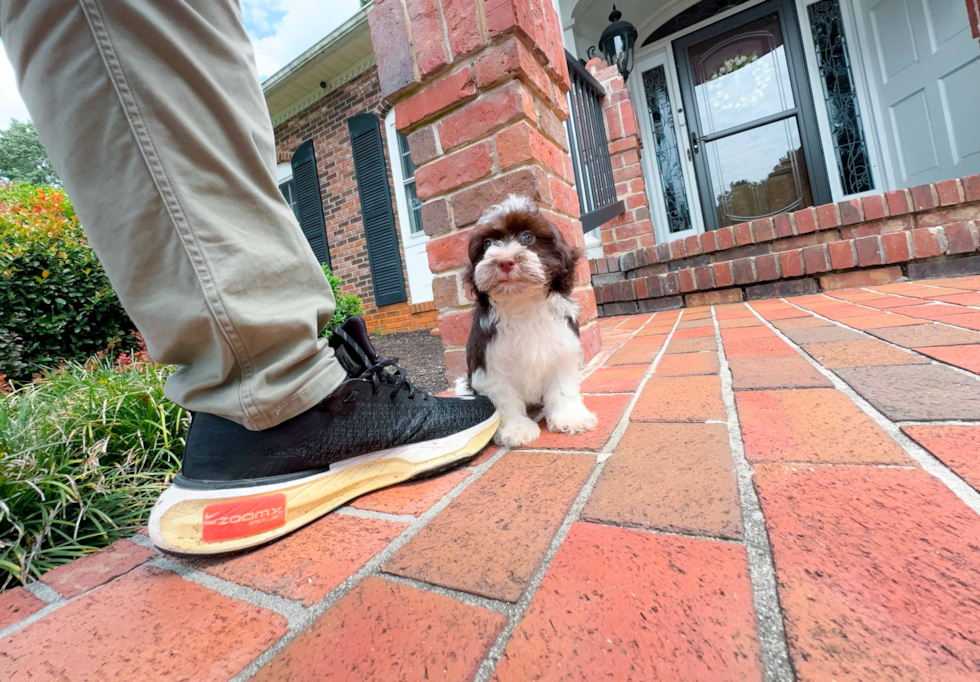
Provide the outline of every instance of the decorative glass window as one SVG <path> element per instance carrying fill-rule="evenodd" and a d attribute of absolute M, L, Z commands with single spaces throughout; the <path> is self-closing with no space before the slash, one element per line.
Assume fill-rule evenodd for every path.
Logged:
<path fill-rule="evenodd" d="M 691 220 L 677 136 L 671 108 L 666 76 L 663 66 L 657 66 L 643 73 L 643 81 L 651 122 L 669 229 L 671 233 L 681 232 L 691 228 Z"/>
<path fill-rule="evenodd" d="M 838 0 L 821 0 L 807 7 L 814 41 L 821 83 L 823 88 L 835 154 L 844 194 L 849 195 L 874 189 L 870 160 L 864 136 L 856 90 L 847 48 L 842 17 Z"/>
<path fill-rule="evenodd" d="M 279 184 L 279 188 L 284 198 L 289 205 L 298 221 L 299 219 L 299 207 L 297 197 L 297 192 L 295 182 L 291 177 L 289 179 Z"/>
<path fill-rule="evenodd" d="M 406 136 L 397 133 L 399 152 L 402 170 L 403 188 L 409 210 L 410 232 L 413 235 L 423 232 L 423 227 L 421 217 L 421 203 L 417 196 L 416 185 L 414 174 L 416 167 L 412 160 Z"/>

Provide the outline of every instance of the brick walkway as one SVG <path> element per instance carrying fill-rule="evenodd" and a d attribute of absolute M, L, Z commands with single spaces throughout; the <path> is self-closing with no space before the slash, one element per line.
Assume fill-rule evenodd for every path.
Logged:
<path fill-rule="evenodd" d="M 461 470 L 368 496 L 275 544 L 221 560 L 181 562 L 159 555 L 142 535 L 47 574 L 41 583 L 0 594 L 0 679 L 61 680 L 530 680 L 649 680 L 964 681 L 980 677 L 980 308 L 980 277 L 893 284 L 823 295 L 606 319 L 601 322 L 605 346 L 583 386 L 600 419 L 596 432 L 571 437 L 546 434 L 522 452 L 490 448 Z"/>

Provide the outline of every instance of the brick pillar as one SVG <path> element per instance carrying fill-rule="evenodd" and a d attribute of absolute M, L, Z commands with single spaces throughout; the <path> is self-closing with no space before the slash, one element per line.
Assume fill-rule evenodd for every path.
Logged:
<path fill-rule="evenodd" d="M 572 163 L 563 122 L 569 116 L 565 97 L 569 83 L 560 23 L 550 0 L 375 0 L 369 19 L 383 97 L 394 105 L 397 129 L 409 137 L 425 231 L 430 237 L 427 249 L 449 381 L 465 374 L 465 345 L 470 326 L 472 304 L 463 291 L 461 275 L 467 261 L 467 243 L 473 227 L 483 210 L 514 193 L 529 195 L 572 244 L 584 246 Z M 580 305 L 581 338 L 586 361 L 599 352 L 601 341 L 588 263 L 583 257 L 579 267 L 574 294 Z"/>
<path fill-rule="evenodd" d="M 626 211 L 615 219 L 601 226 L 600 233 L 605 256 L 619 255 L 652 245 L 656 242 L 640 159 L 641 142 L 636 117 L 626 85 L 617 68 L 609 66 L 597 56 L 587 63 L 586 67 L 603 87 L 606 93 L 603 103 L 603 112 L 606 125 L 608 143 L 618 199 L 626 201 Z"/>

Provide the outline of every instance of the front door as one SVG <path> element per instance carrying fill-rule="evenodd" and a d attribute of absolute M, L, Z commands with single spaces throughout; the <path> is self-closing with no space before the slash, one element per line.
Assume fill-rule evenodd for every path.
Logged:
<path fill-rule="evenodd" d="M 887 145 L 891 158 L 894 186 L 907 187 L 980 172 L 980 126 L 977 121 L 980 110 L 980 47 L 971 34 L 965 3 L 961 0 L 858 0 L 868 34 L 872 58 L 869 70 L 873 73 Z"/>
<path fill-rule="evenodd" d="M 688 112 L 687 119 L 705 228 L 714 229 L 832 201 L 814 115 L 797 26 L 795 8 L 791 0 L 771 0 L 673 42 L 683 100 Z"/>

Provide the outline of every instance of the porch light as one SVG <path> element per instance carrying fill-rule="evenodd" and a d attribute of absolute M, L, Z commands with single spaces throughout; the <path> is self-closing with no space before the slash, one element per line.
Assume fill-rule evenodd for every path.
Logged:
<path fill-rule="evenodd" d="M 601 35 L 599 42 L 599 48 L 602 52 L 607 63 L 611 65 L 616 65 L 625 82 L 633 67 L 634 45 L 638 35 L 636 28 L 629 21 L 621 21 L 622 14 L 613 4 L 613 9 L 609 17 L 610 22 Z"/>

